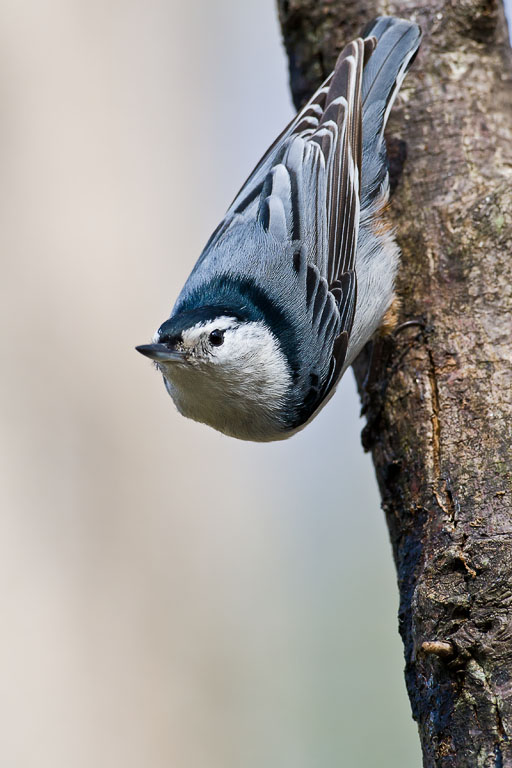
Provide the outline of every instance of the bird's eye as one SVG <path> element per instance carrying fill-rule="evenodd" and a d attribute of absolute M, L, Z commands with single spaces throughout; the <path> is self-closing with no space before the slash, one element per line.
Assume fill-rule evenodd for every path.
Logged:
<path fill-rule="evenodd" d="M 214 346 L 219 346 L 223 344 L 224 338 L 224 332 L 220 330 L 216 329 L 210 333 L 209 338 L 209 342 Z"/>

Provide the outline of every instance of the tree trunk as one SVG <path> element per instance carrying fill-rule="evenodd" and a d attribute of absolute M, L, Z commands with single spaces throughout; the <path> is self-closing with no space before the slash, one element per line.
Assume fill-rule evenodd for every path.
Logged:
<path fill-rule="evenodd" d="M 330 71 L 341 48 L 377 14 L 393 14 L 418 21 L 425 33 L 422 46 L 392 113 L 387 133 L 393 179 L 397 186 L 389 208 L 403 256 L 397 291 L 401 299 L 400 323 L 418 319 L 376 345 L 371 383 L 363 397 L 368 418 L 362 441 L 372 452 L 397 567 L 400 595 L 400 629 L 405 648 L 407 685 L 414 717 L 418 722 L 425 766 L 468 768 L 512 766 L 512 288 L 512 64 L 503 9 L 498 0 L 433 0 L 407 1 L 277 0 L 290 65 L 292 93 L 299 107 Z M 369 359 L 365 351 L 354 367 L 361 393 Z"/>

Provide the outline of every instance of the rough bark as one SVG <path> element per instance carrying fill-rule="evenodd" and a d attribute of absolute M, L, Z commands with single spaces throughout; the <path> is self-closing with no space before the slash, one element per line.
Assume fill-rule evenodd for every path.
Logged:
<path fill-rule="evenodd" d="M 363 394 L 368 421 L 362 441 L 372 452 L 393 547 L 400 592 L 400 629 L 405 648 L 407 685 L 414 717 L 418 723 L 426 767 L 474 768 L 512 766 L 512 348 L 512 63 L 502 5 L 496 0 L 433 0 L 387 2 L 327 0 L 278 0 L 280 18 L 289 59 L 293 96 L 298 107 L 331 69 L 339 51 L 375 14 L 394 14 L 419 21 L 425 34 L 422 47 L 393 112 L 388 131 L 394 176 L 403 164 L 389 210 L 404 257 L 397 290 L 402 300 L 399 322 L 419 319 L 423 325 L 409 325 L 380 343 L 369 390 Z M 354 367 L 361 392 L 368 356 L 363 354 Z"/>

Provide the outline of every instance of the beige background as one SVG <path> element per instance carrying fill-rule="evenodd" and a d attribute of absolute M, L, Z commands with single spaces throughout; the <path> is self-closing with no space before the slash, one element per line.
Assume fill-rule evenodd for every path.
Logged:
<path fill-rule="evenodd" d="M 2 0 L 0 7 L 0 239 L 3 264 L 0 303 L 2 338 L 0 545 L 1 622 L 0 647 L 0 765 L 9 768 L 215 768 L 420 767 L 420 757 L 402 678 L 402 651 L 396 628 L 397 595 L 391 556 L 370 463 L 360 447 L 358 405 L 350 373 L 334 399 L 309 428 L 285 444 L 261 446 L 236 442 L 177 416 L 157 373 L 132 348 L 147 341 L 165 317 L 202 247 L 251 166 L 291 115 L 286 68 L 272 0 L 219 0 L 194 4 L 159 0 Z"/>

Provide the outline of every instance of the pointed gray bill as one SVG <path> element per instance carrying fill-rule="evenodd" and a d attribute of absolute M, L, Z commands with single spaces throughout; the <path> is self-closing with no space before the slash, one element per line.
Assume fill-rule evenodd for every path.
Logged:
<path fill-rule="evenodd" d="M 135 349 L 145 356 L 157 362 L 185 362 L 185 356 L 184 352 L 170 349 L 164 344 L 148 344 L 137 346 Z"/>

